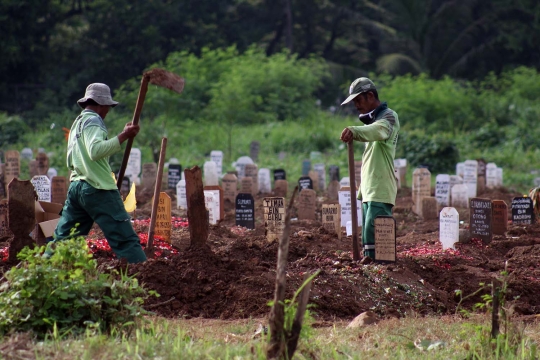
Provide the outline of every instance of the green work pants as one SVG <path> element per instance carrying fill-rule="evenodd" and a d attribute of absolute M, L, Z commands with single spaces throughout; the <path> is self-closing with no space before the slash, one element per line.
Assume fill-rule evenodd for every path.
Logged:
<path fill-rule="evenodd" d="M 129 263 L 145 262 L 146 256 L 140 244 L 140 240 L 133 227 L 118 190 L 101 190 L 93 187 L 85 181 L 73 181 L 69 187 L 67 197 L 59 222 L 54 233 L 54 241 L 58 241 L 75 236 L 83 236 L 88 234 L 95 221 L 101 229 L 111 248 L 119 259 L 126 258 Z"/>
<path fill-rule="evenodd" d="M 372 202 L 364 202 L 362 205 L 362 238 L 363 252 L 364 256 L 368 256 L 375 260 L 375 231 L 374 222 L 376 217 L 382 215 L 392 215 L 392 204 L 370 201 Z"/>

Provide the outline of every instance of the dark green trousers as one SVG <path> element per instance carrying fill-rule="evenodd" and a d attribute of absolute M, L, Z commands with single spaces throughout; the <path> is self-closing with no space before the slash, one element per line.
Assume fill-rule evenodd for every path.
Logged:
<path fill-rule="evenodd" d="M 145 262 L 146 256 L 140 244 L 140 240 L 133 227 L 118 190 L 100 190 L 83 181 L 73 181 L 69 187 L 67 197 L 59 222 L 54 233 L 54 241 L 58 241 L 75 236 L 84 236 L 88 234 L 94 222 L 98 224 L 112 249 L 118 258 L 126 258 L 129 263 Z"/>
<path fill-rule="evenodd" d="M 375 257 L 375 240 L 374 221 L 377 216 L 384 215 L 392 216 L 392 204 L 377 202 L 364 202 L 362 205 L 362 238 L 363 252 L 364 256 L 368 256 L 374 259 Z"/>

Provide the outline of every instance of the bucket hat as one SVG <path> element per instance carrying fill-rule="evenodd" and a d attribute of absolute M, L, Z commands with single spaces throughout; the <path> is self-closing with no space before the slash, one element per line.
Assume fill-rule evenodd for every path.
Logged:
<path fill-rule="evenodd" d="M 77 104 L 82 107 L 84 106 L 82 104 L 86 102 L 90 99 L 94 100 L 97 104 L 102 105 L 108 105 L 114 107 L 119 103 L 113 100 L 111 94 L 110 88 L 106 84 L 100 83 L 91 83 L 86 89 L 85 96 L 77 101 Z"/>
<path fill-rule="evenodd" d="M 349 91 L 349 96 L 341 105 L 347 104 L 360 94 L 366 92 L 376 90 L 375 84 L 368 78 L 364 77 L 360 77 L 353 81 L 350 86 Z"/>

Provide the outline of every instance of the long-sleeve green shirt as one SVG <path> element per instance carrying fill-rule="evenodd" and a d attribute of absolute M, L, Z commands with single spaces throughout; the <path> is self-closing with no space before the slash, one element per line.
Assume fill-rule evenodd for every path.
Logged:
<path fill-rule="evenodd" d="M 354 140 L 366 143 L 362 159 L 361 180 L 360 192 L 358 194 L 358 198 L 364 202 L 375 201 L 395 205 L 395 201 L 397 192 L 397 181 L 394 172 L 394 161 L 396 148 L 400 126 L 397 113 L 389 108 L 384 103 L 375 110 L 375 119 L 372 124 L 361 126 L 349 126 L 348 128 L 353 132 Z"/>
<path fill-rule="evenodd" d="M 116 136 L 111 139 L 107 138 L 108 133 L 102 118 L 95 112 L 91 110 L 83 110 L 81 114 L 77 117 L 72 126 L 69 135 L 67 155 L 67 166 L 71 170 L 70 181 L 83 180 L 87 182 L 96 189 L 111 190 L 117 189 L 116 183 L 111 175 L 112 171 L 109 164 L 109 157 L 113 154 L 121 150 L 121 144 Z"/>

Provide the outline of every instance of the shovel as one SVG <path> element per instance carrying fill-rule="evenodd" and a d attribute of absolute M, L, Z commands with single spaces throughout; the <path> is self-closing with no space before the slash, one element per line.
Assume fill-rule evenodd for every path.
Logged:
<path fill-rule="evenodd" d="M 142 78 L 136 105 L 132 121 L 132 125 L 138 125 L 149 83 L 166 88 L 180 94 L 183 90 L 184 86 L 184 79 L 175 74 L 159 68 L 155 68 L 144 73 Z M 120 190 L 122 182 L 125 172 L 133 143 L 133 138 L 129 138 L 127 143 L 117 180 L 117 188 Z"/>

